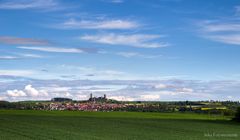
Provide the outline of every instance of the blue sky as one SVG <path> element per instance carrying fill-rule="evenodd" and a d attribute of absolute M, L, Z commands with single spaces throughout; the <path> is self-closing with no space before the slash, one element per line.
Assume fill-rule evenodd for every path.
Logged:
<path fill-rule="evenodd" d="M 97 95 L 108 93 L 112 98 L 126 100 L 215 100 L 239 100 L 240 58 L 240 3 L 236 0 L 148 0 L 75 0 L 70 1 L 64 0 L 0 0 L 0 85 L 0 99 L 13 101 L 17 100 L 48 99 L 55 96 L 68 96 L 75 99 L 85 99 L 91 91 Z M 70 82 L 79 84 L 64 84 Z"/>

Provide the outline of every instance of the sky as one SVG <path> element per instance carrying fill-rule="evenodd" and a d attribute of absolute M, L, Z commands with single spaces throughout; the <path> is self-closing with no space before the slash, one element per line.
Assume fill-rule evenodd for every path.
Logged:
<path fill-rule="evenodd" d="M 0 100 L 14 101 L 27 100 L 46 100 L 56 97 L 66 97 L 81 100 L 88 99 L 90 92 L 95 96 L 101 96 L 105 94 L 111 99 L 134 101 L 138 100 L 147 101 L 211 100 L 240 100 L 240 67 L 239 63 L 240 57 L 240 2 L 236 0 L 120 0 L 12 0 L 0 0 Z"/>

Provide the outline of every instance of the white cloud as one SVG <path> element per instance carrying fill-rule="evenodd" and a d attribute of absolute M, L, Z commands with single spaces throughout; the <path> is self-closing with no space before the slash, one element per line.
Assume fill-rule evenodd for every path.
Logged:
<path fill-rule="evenodd" d="M 240 31 L 240 24 L 234 24 L 236 23 L 232 24 L 228 24 L 222 23 L 224 24 L 214 25 L 209 25 L 204 28 L 209 32 L 213 32 L 228 31 L 235 31 L 233 32 L 237 31 Z"/>
<path fill-rule="evenodd" d="M 72 87 L 62 87 L 56 86 L 53 86 L 49 87 L 42 87 L 41 89 L 46 91 L 54 93 L 61 92 L 67 92 L 72 89 L 70 88 Z"/>
<path fill-rule="evenodd" d="M 7 90 L 7 96 L 12 97 L 22 97 L 27 96 L 26 93 L 21 90 L 15 90 L 17 89 L 13 90 Z"/>
<path fill-rule="evenodd" d="M 30 76 L 35 74 L 35 72 L 30 70 L 0 70 L 0 75 L 3 76 Z"/>
<path fill-rule="evenodd" d="M 29 38 L 23 38 L 8 36 L 0 36 L 0 43 L 9 44 L 25 45 L 46 45 L 51 44 L 46 40 L 37 39 Z"/>
<path fill-rule="evenodd" d="M 143 54 L 136 52 L 119 52 L 115 54 L 117 55 L 129 58 L 132 57 L 149 58 L 156 58 L 162 56 L 160 55 L 153 55 Z"/>
<path fill-rule="evenodd" d="M 79 20 L 71 19 L 63 23 L 58 25 L 57 27 L 61 29 L 131 29 L 139 27 L 139 24 L 133 21 L 127 20 L 94 20 Z"/>
<path fill-rule="evenodd" d="M 112 99 L 120 101 L 134 101 L 134 98 L 129 97 L 125 96 L 110 96 L 107 98 Z"/>
<path fill-rule="evenodd" d="M 18 89 L 11 90 L 7 90 L 6 95 L 10 98 L 22 97 L 26 97 L 30 98 L 34 97 L 34 99 L 39 99 L 36 97 L 47 97 L 48 95 L 48 93 L 44 90 L 38 90 L 32 87 L 32 85 L 26 85 L 24 89 L 25 90 L 16 90 Z"/>
<path fill-rule="evenodd" d="M 27 85 L 26 87 L 25 85 L 25 90 L 27 94 L 27 95 L 32 96 L 38 96 L 39 94 L 39 93 L 36 89 L 31 86 L 33 85 Z"/>
<path fill-rule="evenodd" d="M 213 35 L 205 36 L 212 40 L 228 44 L 240 45 L 240 33 L 238 34 L 225 34 Z"/>
<path fill-rule="evenodd" d="M 186 87 L 179 89 L 176 90 L 179 92 L 180 92 L 184 93 L 189 92 L 189 93 L 194 91 L 194 90 L 190 88 L 184 88 Z"/>
<path fill-rule="evenodd" d="M 80 39 L 92 42 L 105 44 L 114 45 L 121 45 L 137 47 L 142 48 L 157 48 L 169 46 L 169 45 L 170 44 L 157 41 L 155 41 L 163 36 L 159 35 L 155 35 L 141 34 L 123 35 L 120 35 L 112 33 L 108 34 L 90 35 L 81 36 Z"/>
<path fill-rule="evenodd" d="M 0 100 L 6 100 L 7 98 L 3 96 L 0 96 Z"/>
<path fill-rule="evenodd" d="M 43 58 L 43 56 L 42 55 L 34 54 L 18 54 L 24 58 Z"/>
<path fill-rule="evenodd" d="M 35 80 L 29 80 L 21 82 L 17 81 L 10 83 L 8 82 L 5 84 L 1 82 L 0 91 L 2 99 L 11 101 L 18 100 L 41 100 L 39 99 L 49 100 L 54 97 L 68 97 L 74 99 L 84 100 L 88 99 L 90 93 L 93 93 L 94 96 L 101 96 L 104 94 L 106 94 L 108 98 L 115 99 L 121 101 L 136 101 L 140 100 L 149 101 L 160 101 L 193 100 L 236 100 L 240 98 L 239 92 L 240 88 L 239 84 L 240 81 L 214 81 L 206 82 L 208 81 L 170 80 L 164 80 L 160 81 L 150 80 L 88 80 L 41 80 Z M 36 86 L 28 85 L 29 82 Z M 25 86 L 23 89 L 19 88 Z M 46 87 L 44 86 L 49 85 Z M 15 90 L 8 90 L 13 89 Z"/>
<path fill-rule="evenodd" d="M 163 55 L 159 55 L 145 54 L 137 52 L 115 52 L 101 51 L 97 52 L 100 54 L 111 54 L 120 56 L 128 58 L 135 57 L 141 58 L 145 58 L 149 59 L 161 57 Z"/>
<path fill-rule="evenodd" d="M 148 94 L 144 95 L 140 95 L 140 100 L 147 101 L 159 101 L 160 99 L 160 95 L 155 95 Z"/>
<path fill-rule="evenodd" d="M 125 1 L 123 0 L 111 0 L 112 3 L 123 3 Z"/>
<path fill-rule="evenodd" d="M 24 49 L 39 51 L 49 52 L 64 53 L 83 53 L 84 51 L 84 50 L 77 48 L 67 48 L 51 47 L 31 47 L 25 46 L 21 46 L 17 48 Z"/>
<path fill-rule="evenodd" d="M 157 84 L 153 86 L 157 89 L 164 89 L 168 87 L 166 84 Z"/>
<path fill-rule="evenodd" d="M 32 58 L 43 58 L 43 56 L 35 54 L 16 54 L 16 56 L 12 56 L 8 55 L 4 56 L 0 56 L 0 60 L 13 60 L 17 59 Z"/>
<path fill-rule="evenodd" d="M 64 97 L 67 97 L 70 98 L 74 96 L 68 92 L 67 91 L 64 95 Z"/>
<path fill-rule="evenodd" d="M 141 54 L 134 52 L 118 52 L 117 55 L 118 55 L 126 57 L 130 57 L 139 56 Z"/>
<path fill-rule="evenodd" d="M 12 56 L 0 56 L 0 61 L 1 59 L 5 60 L 9 60 L 18 59 L 18 57 Z"/>
<path fill-rule="evenodd" d="M 107 2 L 116 4 L 123 3 L 124 3 L 124 0 L 102 0 L 100 1 Z"/>
<path fill-rule="evenodd" d="M 124 72 L 113 70 L 102 70 L 104 71 L 100 71 L 100 74 L 113 75 L 120 75 L 124 74 Z"/>
<path fill-rule="evenodd" d="M 77 94 L 76 97 L 77 100 L 85 100 L 89 99 L 88 95 Z"/>
<path fill-rule="evenodd" d="M 234 98 L 231 96 L 227 96 L 227 100 L 228 99 L 230 100 Z"/>
<path fill-rule="evenodd" d="M 66 75 L 75 75 L 77 76 L 73 78 L 82 79 L 92 79 L 97 80 L 95 79 L 101 80 L 99 79 L 111 80 L 120 78 L 122 79 L 130 77 L 127 73 L 121 71 L 110 69 L 103 69 L 92 67 L 85 67 L 69 65 L 62 65 L 60 67 L 58 66 L 54 67 Z"/>
<path fill-rule="evenodd" d="M 59 3 L 55 0 L 7 0 L 0 2 L 0 9 L 11 9 L 15 10 L 30 9 L 57 9 L 59 7 Z"/>
<path fill-rule="evenodd" d="M 227 18 L 215 20 L 207 20 L 199 22 L 198 24 L 200 27 L 200 32 L 203 37 L 211 40 L 227 44 L 240 45 L 240 24 L 239 19 L 235 17 L 230 17 L 232 18 Z"/>

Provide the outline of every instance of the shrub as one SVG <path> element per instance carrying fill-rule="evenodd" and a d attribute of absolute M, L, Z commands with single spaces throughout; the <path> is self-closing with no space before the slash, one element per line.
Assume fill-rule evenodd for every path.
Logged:
<path fill-rule="evenodd" d="M 236 112 L 234 120 L 239 121 L 240 123 L 240 107 L 238 107 Z"/>
<path fill-rule="evenodd" d="M 234 116 L 235 115 L 235 111 L 230 109 L 225 109 L 227 110 L 223 110 L 223 115 L 226 116 Z"/>

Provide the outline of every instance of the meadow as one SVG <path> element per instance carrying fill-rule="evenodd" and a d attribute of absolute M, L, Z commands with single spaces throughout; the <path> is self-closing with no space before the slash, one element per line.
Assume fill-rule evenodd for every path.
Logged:
<path fill-rule="evenodd" d="M 223 116 L 213 116 L 196 114 L 182 113 L 156 113 L 134 112 L 89 112 L 67 111 L 45 111 L 23 110 L 0 110 L 0 139 L 3 140 L 67 140 L 206 140 L 236 140 L 240 139 L 240 123 L 233 122 L 230 119 Z"/>

